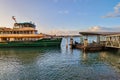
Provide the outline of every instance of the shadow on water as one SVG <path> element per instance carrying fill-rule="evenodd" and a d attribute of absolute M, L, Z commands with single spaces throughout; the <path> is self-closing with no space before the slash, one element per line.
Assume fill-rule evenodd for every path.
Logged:
<path fill-rule="evenodd" d="M 109 52 L 112 54 L 120 56 L 120 49 L 113 48 L 109 48 L 108 51 Z"/>

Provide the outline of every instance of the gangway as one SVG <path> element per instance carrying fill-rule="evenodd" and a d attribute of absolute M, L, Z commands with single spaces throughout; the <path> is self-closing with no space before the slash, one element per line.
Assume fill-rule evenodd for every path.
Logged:
<path fill-rule="evenodd" d="M 105 47 L 118 48 L 120 48 L 120 34 L 117 34 L 113 35 L 107 35 L 106 38 L 106 42 Z"/>

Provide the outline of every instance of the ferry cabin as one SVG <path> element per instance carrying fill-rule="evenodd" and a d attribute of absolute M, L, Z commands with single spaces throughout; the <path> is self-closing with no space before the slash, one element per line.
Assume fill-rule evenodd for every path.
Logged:
<path fill-rule="evenodd" d="M 41 38 L 43 38 L 43 34 L 38 34 L 36 28 L 35 30 L 36 26 L 34 24 L 30 23 L 15 23 L 13 28 L 0 27 L 0 42 L 13 41 L 24 41 L 37 40 Z"/>

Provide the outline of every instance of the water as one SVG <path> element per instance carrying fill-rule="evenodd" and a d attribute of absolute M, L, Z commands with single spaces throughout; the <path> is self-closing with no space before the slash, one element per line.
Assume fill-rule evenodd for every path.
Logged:
<path fill-rule="evenodd" d="M 66 40 L 67 39 L 63 38 L 61 46 L 61 48 L 54 47 L 46 48 L 12 48 L 0 49 L 0 80 L 120 80 L 120 52 L 114 51 L 105 51 L 89 53 L 84 53 L 80 50 L 76 49 L 72 50 L 68 47 L 66 50 Z M 74 40 L 79 41 L 79 38 L 74 38 Z"/>

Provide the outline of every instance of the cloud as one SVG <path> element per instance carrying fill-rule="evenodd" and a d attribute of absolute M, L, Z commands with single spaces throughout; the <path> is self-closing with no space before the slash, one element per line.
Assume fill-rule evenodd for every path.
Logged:
<path fill-rule="evenodd" d="M 57 30 L 59 29 L 53 29 L 55 30 L 51 30 L 49 34 L 56 35 L 79 35 L 79 30 L 75 30 L 63 29 L 59 30 L 61 29 Z"/>
<path fill-rule="evenodd" d="M 95 27 L 90 27 L 89 30 L 92 31 L 97 31 L 101 30 L 101 27 L 97 26 L 93 26 Z"/>
<path fill-rule="evenodd" d="M 60 14 L 69 14 L 69 11 L 67 10 L 62 10 L 57 12 Z"/>
<path fill-rule="evenodd" d="M 120 12 L 120 1 L 114 8 L 115 12 L 118 13 Z"/>
<path fill-rule="evenodd" d="M 120 32 L 120 27 L 109 28 L 107 27 L 95 26 L 91 27 L 86 31 L 97 32 Z"/>
<path fill-rule="evenodd" d="M 114 8 L 114 12 L 109 13 L 105 16 L 101 16 L 104 18 L 109 18 L 116 17 L 120 17 L 120 1 Z"/>
<path fill-rule="evenodd" d="M 49 31 L 48 30 L 48 34 L 55 35 L 79 35 L 79 32 L 120 32 L 120 26 L 116 27 L 111 28 L 113 27 L 110 28 L 108 27 L 97 26 L 93 26 L 85 30 L 81 29 L 83 30 L 77 30 L 63 29 L 53 29 Z"/>

